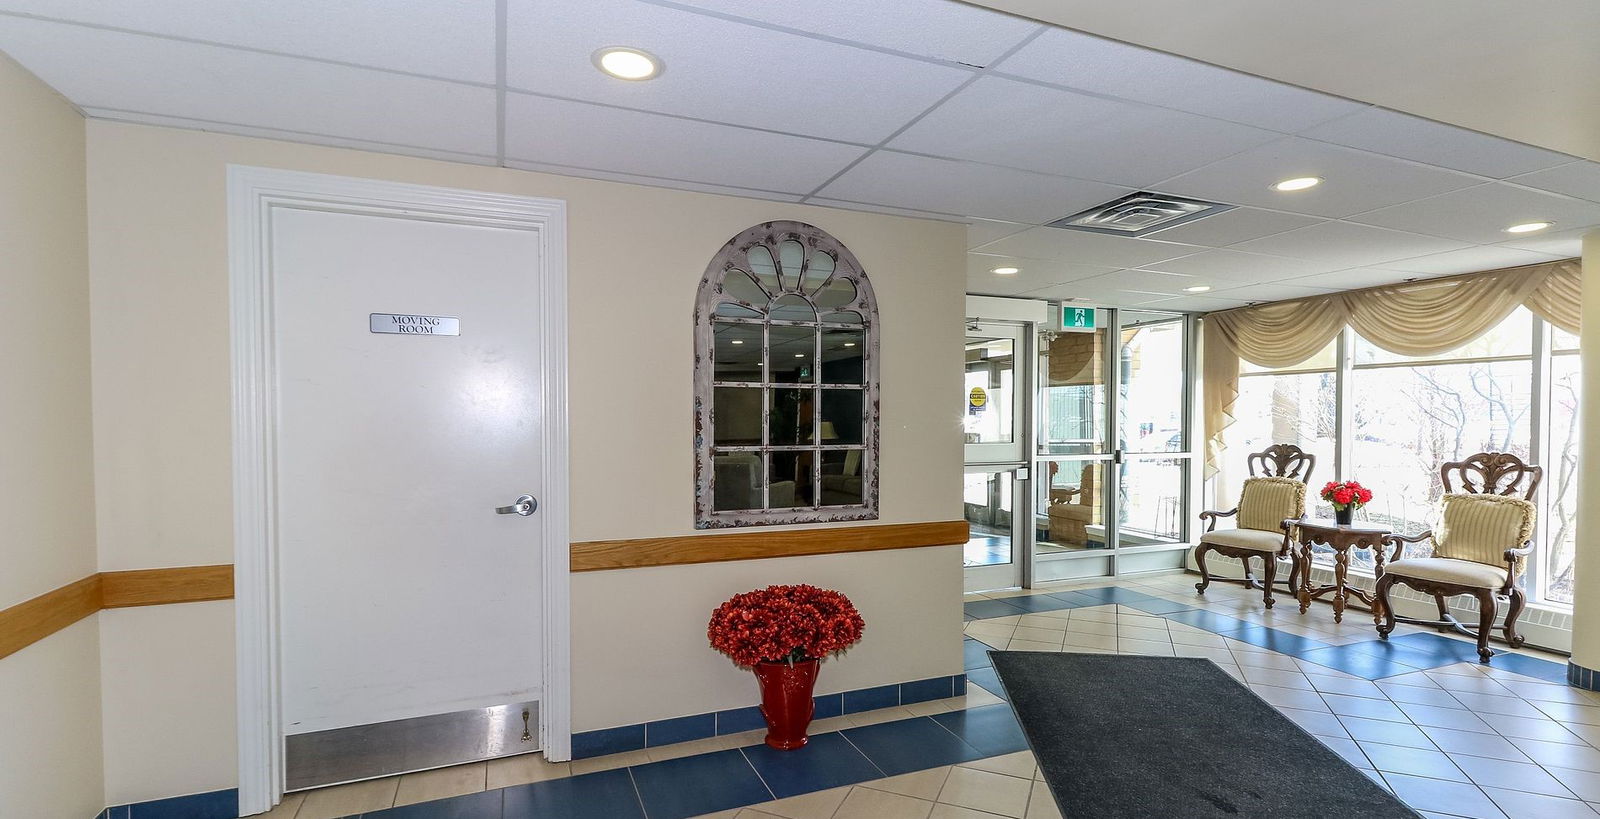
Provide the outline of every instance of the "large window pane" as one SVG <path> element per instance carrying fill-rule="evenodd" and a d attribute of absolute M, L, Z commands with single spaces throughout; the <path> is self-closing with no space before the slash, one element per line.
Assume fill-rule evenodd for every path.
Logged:
<path fill-rule="evenodd" d="M 1013 339 L 977 339 L 969 338 L 966 349 L 965 390 L 963 396 L 966 407 L 965 434 L 967 444 L 988 443 L 1009 443 L 1014 440 L 1012 394 L 1015 372 L 1015 353 Z"/>
<path fill-rule="evenodd" d="M 1248 376 L 1240 378 L 1239 395 L 1234 408 L 1234 423 L 1225 430 L 1226 451 L 1217 486 L 1217 505 L 1229 509 L 1239 496 L 1244 481 L 1248 476 L 1247 456 L 1277 443 L 1294 444 L 1317 458 L 1312 482 L 1318 484 L 1332 479 L 1336 446 L 1336 373 L 1324 372 Z M 1311 514 L 1332 516 L 1331 508 L 1313 496 L 1307 503 L 1327 507 L 1307 509 Z"/>
<path fill-rule="evenodd" d="M 1185 522 L 1184 510 L 1184 474 L 1187 459 L 1127 460 L 1122 467 L 1122 481 L 1118 488 L 1119 520 L 1118 540 L 1121 547 L 1181 541 Z"/>
<path fill-rule="evenodd" d="M 1539 565 L 1541 591 L 1539 596 L 1546 600 L 1570 605 L 1573 601 L 1573 581 L 1577 504 L 1579 418 L 1578 403 L 1581 375 L 1581 362 L 1577 355 L 1565 354 L 1552 357 L 1549 406 L 1550 434 L 1550 463 L 1546 464 L 1545 482 L 1541 490 L 1549 500 L 1549 515 L 1541 526 L 1547 547 L 1544 559 Z"/>
<path fill-rule="evenodd" d="M 1039 494 L 1035 502 L 1036 553 L 1042 555 L 1109 547 L 1102 516 L 1107 462 L 1071 459 L 1040 461 L 1037 474 L 1046 479 L 1034 481 Z"/>
<path fill-rule="evenodd" d="M 1142 312 L 1126 314 L 1120 348 L 1121 386 L 1118 429 L 1121 449 L 1131 452 L 1183 452 L 1183 403 L 1185 386 L 1183 321 L 1181 317 Z"/>
<path fill-rule="evenodd" d="M 1500 362 L 1477 362 L 1407 367 L 1387 367 L 1355 370 L 1353 386 L 1353 466 L 1343 478 L 1360 482 L 1375 492 L 1375 498 L 1357 515 L 1410 535 L 1429 529 L 1442 489 L 1438 472 L 1440 465 L 1480 451 L 1510 452 L 1530 462 L 1531 360 Z"/>
<path fill-rule="evenodd" d="M 969 538 L 964 551 L 964 566 L 969 567 L 1006 564 L 1012 562 L 1012 517 L 1014 488 L 1012 471 L 969 473 L 965 475 L 963 496 L 965 517 L 969 524 Z"/>
<path fill-rule="evenodd" d="M 1100 329 L 1091 333 L 1061 332 L 1041 347 L 1039 374 L 1041 386 L 1041 436 L 1039 444 L 1042 454 L 1086 454 L 1103 452 L 1105 448 L 1104 420 L 1106 403 L 1105 362 L 1107 330 Z"/>

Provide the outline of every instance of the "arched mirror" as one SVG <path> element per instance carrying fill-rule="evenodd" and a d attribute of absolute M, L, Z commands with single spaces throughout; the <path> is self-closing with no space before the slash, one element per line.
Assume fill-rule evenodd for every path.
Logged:
<path fill-rule="evenodd" d="M 877 313 L 870 283 L 853 254 L 824 230 L 800 222 L 782 221 L 753 226 L 731 239 L 713 258 L 700 284 L 695 313 L 696 331 L 696 527 L 700 528 L 873 519 L 878 517 L 878 426 Z"/>

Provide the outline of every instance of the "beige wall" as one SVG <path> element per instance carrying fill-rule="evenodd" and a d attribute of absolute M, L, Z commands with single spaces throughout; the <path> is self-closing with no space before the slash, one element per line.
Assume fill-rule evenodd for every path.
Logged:
<path fill-rule="evenodd" d="M 1600 362 L 1600 334 L 1591 330 L 1600 326 L 1600 286 L 1594 286 L 1600 279 L 1600 229 L 1584 236 L 1582 248 L 1582 276 L 1585 281 L 1582 298 L 1582 323 L 1590 332 L 1581 333 L 1579 354 L 1584 362 L 1580 403 L 1581 428 L 1587 432 L 1581 438 L 1580 462 L 1586 467 L 1579 477 L 1579 496 L 1575 561 L 1580 570 L 1576 573 L 1572 627 L 1572 661 L 1587 670 L 1600 669 L 1600 571 L 1585 570 L 1581 567 L 1600 565 L 1600 474 L 1595 465 L 1600 463 L 1600 436 L 1592 433 L 1600 427 L 1600 367 L 1592 362 Z"/>
<path fill-rule="evenodd" d="M 83 119 L 69 104 L 5 56 L 0 54 L 0 293 L 4 293 L 6 317 L 0 328 L 0 472 L 0 609 L 93 574 L 96 568 L 90 428 L 89 317 L 84 168 L 85 128 Z M 99 675 L 97 621 L 93 617 L 0 661 L 0 816 L 90 816 L 101 808 Z"/>
<path fill-rule="evenodd" d="M 102 570 L 231 562 L 230 407 L 225 168 L 234 163 L 557 198 L 569 204 L 572 537 L 580 540 L 692 534 L 692 311 L 697 283 L 714 251 L 745 226 L 773 219 L 807 220 L 833 233 L 863 260 L 880 302 L 882 325 L 882 522 L 945 520 L 959 517 L 961 459 L 959 402 L 964 277 L 963 228 L 957 225 L 159 128 L 91 121 L 88 146 L 98 516 Z M 585 730 L 754 703 L 754 683 L 705 646 L 704 627 L 711 608 L 733 593 L 764 583 L 806 581 L 845 588 L 869 618 L 868 638 L 823 672 L 823 690 L 839 690 L 960 672 L 960 549 L 949 546 L 899 552 L 747 562 L 575 575 L 573 582 L 574 729 Z M 214 761 L 234 755 L 233 722 L 180 720 L 160 683 L 167 671 L 154 659 L 112 648 L 108 629 L 106 703 L 141 718 L 107 725 L 106 763 L 113 805 L 129 794 L 175 793 L 233 785 Z M 230 618 L 190 644 L 189 668 L 215 671 L 204 700 L 233 695 Z M 204 763 L 209 778 L 166 776 L 140 759 L 147 731 L 162 731 Z M 145 638 L 175 645 L 176 626 L 151 617 Z M 229 618 L 220 605 L 204 617 Z M 140 632 L 117 629 L 119 642 Z"/>

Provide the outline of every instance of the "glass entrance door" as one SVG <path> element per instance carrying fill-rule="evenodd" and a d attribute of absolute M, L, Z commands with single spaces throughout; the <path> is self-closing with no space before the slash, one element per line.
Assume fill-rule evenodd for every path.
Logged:
<path fill-rule="evenodd" d="M 1025 396 L 1029 395 L 1027 333 L 1021 324 L 972 323 L 968 327 L 965 354 L 963 405 L 966 463 L 962 506 L 971 531 L 964 553 L 965 585 L 968 591 L 1022 586 L 1025 576 L 1027 501 L 1021 490 L 1025 484 L 1028 423 Z"/>
<path fill-rule="evenodd" d="M 1116 404 L 1117 449 L 1121 461 L 1115 501 L 1117 508 L 1116 546 L 1122 556 L 1139 547 L 1166 547 L 1185 543 L 1189 525 L 1187 510 L 1190 462 L 1189 446 L 1188 321 L 1182 314 L 1119 310 L 1118 389 Z M 1150 562 L 1123 560 L 1119 574 Z M 1164 561 L 1158 560 L 1147 569 L 1164 567 Z"/>

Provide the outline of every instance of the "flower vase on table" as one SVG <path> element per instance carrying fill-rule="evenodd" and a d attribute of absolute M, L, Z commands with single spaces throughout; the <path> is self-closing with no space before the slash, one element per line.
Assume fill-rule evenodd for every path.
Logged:
<path fill-rule="evenodd" d="M 1329 502 L 1333 506 L 1336 524 L 1347 526 L 1353 524 L 1353 512 L 1372 500 L 1374 494 L 1356 481 L 1328 482 L 1321 491 L 1321 498 Z"/>
<path fill-rule="evenodd" d="M 806 731 L 814 712 L 813 692 L 822 657 L 841 652 L 860 640 L 865 622 L 848 598 L 839 592 L 806 585 L 773 586 L 735 596 L 716 609 L 707 628 L 711 646 L 729 656 L 737 665 L 753 669 L 761 691 L 761 712 L 768 725 L 766 745 L 783 751 L 803 747 L 808 741 Z"/>

